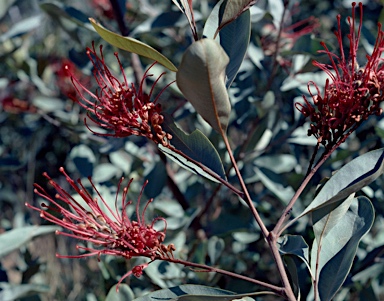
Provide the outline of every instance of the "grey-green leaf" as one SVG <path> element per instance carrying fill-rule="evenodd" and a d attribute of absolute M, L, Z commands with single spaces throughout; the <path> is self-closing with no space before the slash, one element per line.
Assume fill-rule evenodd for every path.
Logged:
<path fill-rule="evenodd" d="M 226 1 L 226 4 L 223 12 L 222 15 L 219 27 L 220 29 L 227 25 L 229 23 L 233 21 L 237 18 L 245 11 L 249 9 L 256 1 L 254 0 L 237 0 L 235 1 Z"/>
<path fill-rule="evenodd" d="M 194 43 L 186 50 L 184 54 L 176 76 L 176 81 L 179 88 L 184 95 L 192 104 L 198 113 L 218 132 L 222 135 L 225 134 L 228 124 L 231 107 L 225 83 L 226 68 L 229 62 L 229 59 L 223 48 L 215 41 L 211 39 L 203 39 Z"/>
<path fill-rule="evenodd" d="M 134 300 L 137 301 L 147 301 L 160 300 L 164 301 L 171 300 L 194 301 L 199 301 L 203 300 L 212 301 L 230 301 L 235 299 L 254 300 L 248 297 L 244 294 L 239 295 L 232 292 L 216 288 L 205 286 L 199 285 L 195 285 L 185 284 L 178 286 L 164 289 L 153 292 L 141 297 Z M 264 294 L 266 292 L 260 292 L 260 294 Z M 251 295 L 258 295 L 255 293 Z"/>
<path fill-rule="evenodd" d="M 60 227 L 54 226 L 27 226 L 20 228 L 16 228 L 6 232 L 0 235 L 0 258 L 6 255 L 10 252 L 19 248 L 28 242 L 33 238 L 37 236 L 53 232 L 60 229 Z"/>
<path fill-rule="evenodd" d="M 300 258 L 308 267 L 309 269 L 309 247 L 308 245 L 302 236 L 298 235 L 285 235 L 281 237 L 280 237 L 278 241 L 280 253 L 285 254 L 291 254 L 296 256 Z"/>
<path fill-rule="evenodd" d="M 50 291 L 49 286 L 40 284 L 32 283 L 34 284 L 10 284 L 5 282 L 1 282 L 0 285 L 0 300 L 4 301 L 8 301 L 21 300 L 22 297 L 24 301 L 25 300 L 31 300 L 27 298 L 25 297 L 31 296 L 42 293 L 46 293 Z"/>
<path fill-rule="evenodd" d="M 156 61 L 161 64 L 165 67 L 172 71 L 177 71 L 177 69 L 170 60 L 163 55 L 152 47 L 140 41 L 133 38 L 127 37 L 122 36 L 111 31 L 102 26 L 93 19 L 89 18 L 90 22 L 97 32 L 104 40 L 113 45 L 119 48 L 151 59 Z"/>
<path fill-rule="evenodd" d="M 170 140 L 170 144 L 189 158 L 184 157 L 180 154 L 165 147 L 159 146 L 160 149 L 173 160 L 181 166 L 193 172 L 201 175 L 213 181 L 218 182 L 218 181 L 204 171 L 197 165 L 189 159 L 191 159 L 202 164 L 211 170 L 223 179 L 226 179 L 224 168 L 218 152 L 206 136 L 201 131 L 196 130 L 190 134 L 187 134 L 178 128 L 171 119 L 167 116 L 163 126 L 164 130 L 172 135 L 172 139 Z"/>
<path fill-rule="evenodd" d="M 229 57 L 230 58 L 229 63 L 226 69 L 226 77 L 227 75 L 226 85 L 227 89 L 231 85 L 238 71 L 243 60 L 249 44 L 251 29 L 250 11 L 248 9 L 232 22 L 226 26 L 218 33 L 219 24 L 225 10 L 222 8 L 227 6 L 227 1 L 221 0 L 216 4 L 211 13 L 204 26 L 203 36 L 209 38 L 214 39 L 219 42 Z"/>
<path fill-rule="evenodd" d="M 228 55 L 230 59 L 229 63 L 226 69 L 226 74 L 227 78 L 226 83 L 226 87 L 229 88 L 236 76 L 239 70 L 241 64 L 247 51 L 250 39 L 251 30 L 251 26 L 250 11 L 246 10 L 245 12 L 241 14 L 238 18 L 226 26 L 220 31 L 219 36 L 220 40 L 220 44 Z"/>
<path fill-rule="evenodd" d="M 215 35 L 217 31 L 219 25 L 220 19 L 219 15 L 221 6 L 223 4 L 224 0 L 220 0 L 214 7 L 211 11 L 211 12 L 207 20 L 204 25 L 203 36 L 205 38 L 215 39 Z"/>
<path fill-rule="evenodd" d="M 353 193 L 368 185 L 380 176 L 384 171 L 384 149 L 382 148 L 364 154 L 356 158 L 344 166 L 331 177 L 311 203 L 296 219 L 314 210 L 331 203 L 339 201 L 346 198 Z"/>
<path fill-rule="evenodd" d="M 110 289 L 106 298 L 105 301 L 129 301 L 134 300 L 134 294 L 132 290 L 127 284 L 123 283 L 119 285 L 118 290 L 118 292 L 116 289 L 117 285 L 115 285 Z"/>
<path fill-rule="evenodd" d="M 357 249 L 359 243 L 361 239 L 371 228 L 374 220 L 374 209 L 369 199 L 362 197 L 357 197 L 352 203 L 348 210 L 321 240 L 320 245 L 316 238 L 314 242 L 311 253 L 311 268 L 318 281 L 318 295 L 321 301 L 331 300 L 343 284 L 351 268 Z"/>

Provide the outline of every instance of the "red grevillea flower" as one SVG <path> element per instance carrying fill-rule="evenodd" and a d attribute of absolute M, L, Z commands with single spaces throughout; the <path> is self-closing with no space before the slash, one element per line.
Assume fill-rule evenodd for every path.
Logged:
<path fill-rule="evenodd" d="M 379 115 L 383 112 L 379 105 L 384 99 L 384 70 L 383 59 L 381 58 L 384 48 L 384 33 L 379 22 L 378 27 L 378 35 L 371 55 L 366 55 L 367 61 L 364 67 L 359 67 L 357 60 L 357 53 L 362 24 L 363 8 L 361 3 L 359 3 L 360 16 L 360 22 L 357 31 L 355 27 L 355 12 L 356 2 L 352 3 L 352 16 L 347 19 L 350 29 L 350 31 L 347 37 L 349 41 L 349 57 L 347 59 L 343 49 L 343 37 L 341 31 L 341 19 L 340 14 L 337 18 L 338 24 L 338 30 L 335 34 L 337 38 L 340 50 L 340 55 L 338 56 L 332 53 L 323 41 L 321 44 L 324 48 L 321 52 L 326 53 L 330 60 L 331 64 L 329 65 L 314 61 L 313 64 L 326 72 L 329 77 L 326 81 L 324 90 L 322 95 L 316 83 L 312 82 L 308 82 L 308 89 L 314 104 L 313 106 L 304 95 L 305 104 L 296 103 L 296 108 L 305 116 L 310 118 L 311 124 L 308 135 L 314 135 L 318 140 L 318 144 L 322 144 L 329 149 L 338 143 L 342 143 L 359 125 L 371 115 Z M 314 95 L 309 88 L 313 85 L 318 92 Z"/>
<path fill-rule="evenodd" d="M 133 84 L 128 83 L 121 63 L 118 57 L 117 53 L 115 53 L 123 78 L 123 82 L 114 76 L 106 64 L 103 55 L 102 46 L 100 46 L 100 56 L 97 55 L 94 44 L 92 49 L 87 48 L 87 54 L 93 65 L 93 74 L 97 82 L 99 89 L 94 93 L 81 84 L 68 67 L 66 67 L 75 88 L 80 97 L 80 100 L 74 95 L 70 95 L 70 97 L 88 111 L 88 117 L 99 126 L 109 131 L 114 132 L 105 134 L 92 132 L 99 135 L 118 137 L 126 137 L 131 135 L 144 136 L 163 146 L 168 146 L 172 136 L 164 131 L 161 125 L 164 121 L 164 117 L 161 113 L 161 105 L 156 102 L 166 86 L 159 94 L 154 101 L 150 100 L 154 87 L 164 73 L 160 75 L 153 85 L 149 95 L 143 92 L 143 84 L 146 78 L 151 76 L 148 72 L 153 65 L 146 71 L 138 89 L 138 91 Z"/>
<path fill-rule="evenodd" d="M 57 192 L 54 200 L 41 186 L 35 184 L 35 193 L 47 200 L 49 204 L 42 203 L 41 207 L 49 210 L 34 207 L 26 202 L 26 206 L 40 212 L 41 217 L 68 230 L 69 232 L 56 231 L 56 235 L 63 235 L 91 243 L 87 246 L 77 245 L 78 249 L 86 252 L 82 254 L 70 256 L 56 255 L 61 258 L 79 258 L 95 255 L 99 256 L 103 254 L 121 256 L 127 259 L 134 257 L 146 257 L 152 260 L 174 257 L 172 253 L 175 250 L 173 244 L 166 247 L 163 243 L 166 232 L 166 222 L 164 218 L 160 217 L 155 218 L 151 223 L 147 224 L 145 218 L 145 211 L 153 199 L 149 200 L 141 213 L 139 211 L 140 201 L 145 184 L 142 189 L 136 205 L 136 220 L 131 220 L 128 216 L 126 210 L 133 201 L 127 201 L 127 194 L 132 178 L 122 190 L 120 209 L 118 207 L 118 195 L 123 179 L 119 183 L 115 199 L 115 208 L 111 208 L 99 192 L 89 177 L 89 181 L 97 197 L 93 197 L 80 180 L 76 182 L 69 177 L 63 168 L 59 168 L 68 183 L 77 193 L 89 208 L 86 208 L 46 174 L 43 174 Z M 149 264 L 143 264 L 135 267 L 121 278 L 120 282 L 126 277 L 132 274 L 138 277 L 142 274 L 142 270 Z M 154 229 L 154 224 L 158 221 L 164 222 L 164 230 L 160 231 Z"/>

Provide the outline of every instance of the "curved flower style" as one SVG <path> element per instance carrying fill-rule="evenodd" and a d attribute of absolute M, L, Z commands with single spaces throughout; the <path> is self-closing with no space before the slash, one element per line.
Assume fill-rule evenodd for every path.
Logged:
<path fill-rule="evenodd" d="M 56 231 L 56 235 L 63 235 L 92 243 L 93 247 L 77 246 L 77 249 L 87 252 L 79 255 L 67 256 L 56 254 L 60 258 L 78 258 L 104 254 L 120 256 L 130 259 L 134 257 L 146 257 L 152 260 L 172 258 L 174 249 L 173 244 L 167 246 L 163 244 L 166 232 L 166 222 L 164 218 L 158 216 L 148 225 L 145 220 L 145 211 L 153 199 L 148 200 L 143 212 L 139 212 L 140 201 L 145 184 L 142 189 L 136 205 L 136 220 L 132 220 L 127 216 L 126 209 L 133 201 L 127 201 L 127 194 L 132 178 L 123 189 L 121 200 L 122 211 L 117 209 L 118 195 L 123 179 L 120 180 L 115 200 L 115 210 L 111 208 L 98 191 L 90 178 L 89 179 L 94 191 L 98 197 L 94 198 L 85 188 L 80 180 L 76 182 L 69 177 L 63 168 L 60 168 L 70 186 L 75 190 L 88 206 L 90 210 L 85 209 L 79 202 L 46 174 L 44 175 L 57 192 L 55 197 L 58 201 L 54 200 L 41 186 L 35 184 L 35 193 L 47 200 L 50 204 L 42 204 L 41 207 L 49 210 L 38 208 L 26 203 L 27 207 L 40 212 L 41 217 L 70 231 L 71 233 Z M 149 264 L 143 264 L 135 267 L 121 278 L 120 282 L 132 273 L 138 277 L 142 274 L 142 270 Z M 164 231 L 158 231 L 153 228 L 156 221 L 164 221 Z M 59 213 L 60 217 L 49 212 Z M 106 213 L 101 206 L 106 208 Z"/>
<path fill-rule="evenodd" d="M 308 90 L 313 100 L 314 106 L 304 97 L 305 104 L 296 103 L 295 106 L 303 115 L 310 118 L 311 124 L 308 135 L 314 135 L 318 140 L 318 144 L 323 144 L 328 150 L 337 144 L 344 142 L 347 137 L 365 120 L 371 115 L 379 115 L 383 112 L 379 105 L 384 99 L 384 68 L 381 56 L 384 50 L 384 33 L 381 28 L 381 23 L 378 24 L 378 34 L 372 54 L 367 56 L 367 62 L 364 67 L 359 67 L 356 57 L 361 33 L 363 10 L 362 3 L 359 3 L 360 15 L 360 22 L 356 33 L 355 22 L 355 12 L 356 2 L 352 3 L 352 18 L 348 17 L 348 23 L 350 28 L 350 32 L 347 36 L 350 46 L 348 59 L 346 59 L 343 48 L 340 15 L 337 17 L 338 25 L 338 30 L 335 34 L 337 38 L 340 50 L 340 56 L 335 55 L 329 50 L 324 42 L 321 43 L 324 49 L 320 52 L 326 53 L 331 61 L 331 65 L 323 64 L 314 60 L 313 64 L 327 73 L 331 80 L 327 79 L 324 90 L 323 95 L 321 95 L 320 90 L 314 82 L 308 82 Z M 317 94 L 312 94 L 310 90 L 311 84 L 316 88 Z"/>
<path fill-rule="evenodd" d="M 105 62 L 102 50 L 102 46 L 100 46 L 100 56 L 98 56 L 93 42 L 93 49 L 87 48 L 87 54 L 94 67 L 93 74 L 100 89 L 93 93 L 83 85 L 79 81 L 70 70 L 68 66 L 65 67 L 80 98 L 79 100 L 76 95 L 70 94 L 71 99 L 78 103 L 88 111 L 88 117 L 94 122 L 101 127 L 114 132 L 105 134 L 100 133 L 96 133 L 87 126 L 89 130 L 95 134 L 104 136 L 125 137 L 132 135 L 143 136 L 152 140 L 156 143 L 164 146 L 168 146 L 171 135 L 163 131 L 161 124 L 165 119 L 161 113 L 161 105 L 156 103 L 161 94 L 167 86 L 163 89 L 153 102 L 149 100 L 156 84 L 164 73 L 160 75 L 153 85 L 149 96 L 142 91 L 143 83 L 146 78 L 151 76 L 148 72 L 152 65 L 145 73 L 137 91 L 133 83 L 129 84 L 125 75 L 124 70 L 116 52 L 115 54 L 124 80 L 121 82 L 112 74 Z M 86 98 L 87 93 L 92 99 Z"/>

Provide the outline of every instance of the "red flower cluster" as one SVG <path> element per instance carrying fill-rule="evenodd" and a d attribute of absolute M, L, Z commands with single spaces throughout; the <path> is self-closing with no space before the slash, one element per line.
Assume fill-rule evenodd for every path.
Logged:
<path fill-rule="evenodd" d="M 144 136 L 163 146 L 168 146 L 172 136 L 164 131 L 161 126 L 164 120 L 161 110 L 160 104 L 156 104 L 161 92 L 153 102 L 150 100 L 154 87 L 162 75 L 156 80 L 149 95 L 143 93 L 142 89 L 144 80 L 150 76 L 148 72 L 150 68 L 146 71 L 140 85 L 138 92 L 133 84 L 128 84 L 122 65 L 116 52 L 115 55 L 119 64 L 124 80 L 121 82 L 112 74 L 105 62 L 102 50 L 102 46 L 100 46 L 100 58 L 96 53 L 95 48 L 93 43 L 93 49 L 87 48 L 87 53 L 94 67 L 93 74 L 100 89 L 93 93 L 83 85 L 80 82 L 73 74 L 67 66 L 66 68 L 71 77 L 74 87 L 80 96 L 80 100 L 74 95 L 70 95 L 70 97 L 88 111 L 88 117 L 94 122 L 101 127 L 115 132 L 104 134 L 92 132 L 99 135 L 118 137 L 126 137 L 131 135 Z M 84 92 L 90 96 L 92 100 L 87 98 Z"/>
<path fill-rule="evenodd" d="M 87 252 L 79 255 L 70 256 L 56 255 L 61 258 L 78 258 L 101 254 L 121 256 L 129 259 L 142 256 L 153 260 L 173 257 L 172 253 L 175 249 L 172 244 L 166 247 L 163 243 L 166 232 L 166 220 L 160 217 L 156 218 L 148 225 L 145 220 L 145 211 L 153 199 L 148 201 L 143 211 L 139 212 L 140 201 L 145 184 L 136 203 L 136 220 L 131 220 L 127 215 L 126 209 L 133 201 L 127 201 L 127 193 L 132 180 L 123 188 L 121 200 L 121 210 L 118 209 L 118 195 L 123 178 L 120 180 L 115 200 L 115 209 L 111 208 L 98 191 L 90 178 L 89 180 L 97 197 L 93 197 L 84 186 L 80 180 L 76 182 L 69 177 L 63 168 L 60 168 L 70 186 L 75 190 L 89 208 L 87 209 L 45 173 L 44 175 L 57 192 L 55 201 L 41 186 L 35 184 L 35 193 L 47 200 L 50 204 L 42 204 L 41 207 L 49 210 L 44 210 L 26 203 L 26 206 L 40 212 L 41 217 L 70 231 L 71 233 L 56 231 L 56 234 L 71 237 L 92 243 L 93 247 L 76 246 L 77 248 Z M 120 282 L 132 273 L 139 277 L 147 263 L 136 267 L 123 276 Z M 164 221 L 164 231 L 158 231 L 154 229 L 154 224 L 158 221 Z M 105 211 L 100 207 L 106 207 Z M 58 218 L 55 212 L 59 214 Z"/>
<path fill-rule="evenodd" d="M 350 28 L 350 32 L 347 36 L 350 46 L 348 59 L 346 59 L 343 48 L 343 37 L 341 31 L 341 19 L 340 14 L 337 18 L 338 24 L 338 30 L 335 34 L 337 38 L 340 50 L 340 56 L 333 54 L 328 48 L 324 42 L 320 44 L 325 48 L 321 52 L 326 53 L 331 61 L 331 65 L 323 64 L 314 60 L 313 64 L 327 73 L 331 80 L 327 79 L 323 94 L 314 82 L 308 82 L 308 89 L 314 104 L 313 106 L 304 95 L 305 104 L 296 103 L 296 108 L 305 116 L 310 118 L 311 124 L 308 135 L 313 135 L 318 139 L 318 143 L 323 145 L 329 149 L 338 143 L 342 143 L 359 125 L 371 115 L 379 115 L 383 112 L 379 105 L 384 99 L 384 71 L 383 60 L 381 56 L 384 50 L 384 33 L 381 28 L 381 24 L 378 24 L 378 34 L 372 54 L 367 56 L 367 62 L 364 67 L 359 67 L 356 57 L 361 33 L 363 10 L 362 3 L 359 3 L 360 13 L 360 21 L 357 31 L 355 27 L 355 12 L 356 2 L 352 3 L 352 18 L 348 17 L 348 23 Z M 312 84 L 316 89 L 318 94 L 312 94 L 310 90 Z"/>

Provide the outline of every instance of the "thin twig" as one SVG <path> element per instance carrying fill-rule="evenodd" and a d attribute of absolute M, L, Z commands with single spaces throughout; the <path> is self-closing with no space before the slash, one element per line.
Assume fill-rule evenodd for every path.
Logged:
<path fill-rule="evenodd" d="M 285 297 L 285 292 L 284 288 L 268 283 L 261 281 L 228 271 L 213 267 L 202 264 L 195 263 L 183 260 L 170 257 L 165 258 L 161 257 L 159 259 L 178 264 L 181 264 L 187 267 L 192 267 L 196 268 L 201 272 L 214 272 L 229 276 L 235 278 L 239 279 L 267 288 L 271 290 L 280 296 Z"/>

